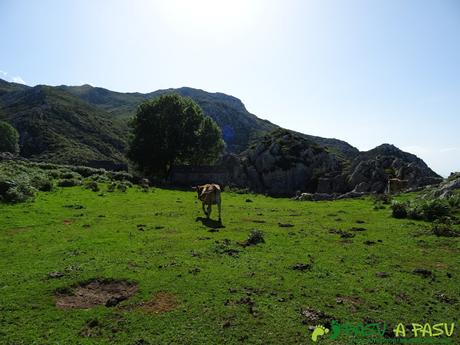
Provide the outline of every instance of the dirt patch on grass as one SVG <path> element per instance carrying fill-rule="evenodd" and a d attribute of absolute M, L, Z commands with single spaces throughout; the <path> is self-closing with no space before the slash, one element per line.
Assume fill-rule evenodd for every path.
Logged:
<path fill-rule="evenodd" d="M 327 315 L 325 312 L 308 307 L 304 309 L 301 309 L 302 323 L 306 325 L 313 326 L 320 324 L 325 325 L 323 326 L 329 327 L 331 326 L 332 320 L 338 320 L 338 318 Z"/>
<path fill-rule="evenodd" d="M 172 294 L 164 292 L 159 292 L 152 297 L 152 299 L 142 304 L 142 309 L 147 312 L 159 314 L 174 310 L 178 304 L 176 296 Z"/>
<path fill-rule="evenodd" d="M 138 287 L 136 283 L 120 280 L 97 279 L 82 283 L 72 287 L 60 289 L 55 292 L 55 296 L 56 306 L 63 309 L 74 308 L 86 309 L 100 305 L 104 305 L 107 307 L 111 307 L 115 306 L 122 301 L 127 299 L 134 295 L 138 291 Z"/>
<path fill-rule="evenodd" d="M 64 219 L 63 222 L 64 225 L 70 225 L 74 223 L 75 221 L 71 219 Z"/>
<path fill-rule="evenodd" d="M 450 267 L 447 264 L 439 262 L 438 262 L 436 263 L 435 263 L 434 267 L 438 268 L 439 269 L 447 269 Z"/>
<path fill-rule="evenodd" d="M 312 269 L 312 265 L 308 263 L 307 264 L 303 263 L 297 263 L 290 267 L 294 270 L 301 271 L 301 272 L 308 271 Z"/>
<path fill-rule="evenodd" d="M 352 238 L 356 236 L 352 233 L 338 229 L 331 229 L 330 228 L 329 233 L 335 234 L 339 234 L 341 238 Z"/>
<path fill-rule="evenodd" d="M 364 300 L 359 297 L 349 296 L 338 296 L 336 299 L 336 303 L 339 304 L 344 304 L 348 306 L 350 308 L 351 312 L 355 312 L 358 310 L 360 306 L 364 305 Z"/>
<path fill-rule="evenodd" d="M 7 234 L 13 236 L 27 231 L 33 228 L 33 226 L 28 226 L 26 227 L 21 227 L 11 228 L 7 230 Z"/>
<path fill-rule="evenodd" d="M 278 223 L 278 226 L 283 228 L 287 228 L 294 227 L 294 225 L 290 223 Z"/>

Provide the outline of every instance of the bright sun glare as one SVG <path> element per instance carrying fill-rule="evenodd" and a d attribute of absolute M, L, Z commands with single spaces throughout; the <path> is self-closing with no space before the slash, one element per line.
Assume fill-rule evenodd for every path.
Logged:
<path fill-rule="evenodd" d="M 218 33 L 220 34 L 234 32 L 232 33 L 240 32 L 255 24 L 257 16 L 260 12 L 262 6 L 257 6 L 259 1 L 235 0 L 169 0 L 160 2 L 158 9 L 163 12 L 164 17 L 169 24 L 175 29 L 185 33 L 190 32 L 213 30 L 209 33 Z"/>

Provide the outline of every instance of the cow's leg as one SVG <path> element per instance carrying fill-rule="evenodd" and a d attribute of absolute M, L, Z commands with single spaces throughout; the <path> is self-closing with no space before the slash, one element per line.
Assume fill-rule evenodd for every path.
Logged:
<path fill-rule="evenodd" d="M 205 204 L 203 202 L 202 204 L 202 208 L 204 213 L 208 218 L 207 212 L 205 208 Z"/>
<path fill-rule="evenodd" d="M 211 204 L 208 204 L 207 209 L 207 218 L 211 218 L 210 217 L 212 209 L 211 208 Z"/>
<path fill-rule="evenodd" d="M 221 203 L 219 202 L 217 203 L 218 211 L 218 219 L 220 223 L 221 221 Z"/>

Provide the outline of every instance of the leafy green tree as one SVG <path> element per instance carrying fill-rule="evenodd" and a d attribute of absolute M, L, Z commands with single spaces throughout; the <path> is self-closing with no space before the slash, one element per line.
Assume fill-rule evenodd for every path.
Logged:
<path fill-rule="evenodd" d="M 6 122 L 0 120 L 0 152 L 10 152 L 14 154 L 19 153 L 19 134 L 16 129 Z"/>
<path fill-rule="evenodd" d="M 214 163 L 224 148 L 224 143 L 220 129 L 211 118 L 204 116 L 202 110 L 192 99 L 182 97 L 177 94 L 167 94 L 141 104 L 138 109 L 137 114 L 132 123 L 133 135 L 128 153 L 128 157 L 137 164 L 140 169 L 146 172 L 162 176 L 167 176 L 172 166 L 180 164 L 200 165 Z"/>

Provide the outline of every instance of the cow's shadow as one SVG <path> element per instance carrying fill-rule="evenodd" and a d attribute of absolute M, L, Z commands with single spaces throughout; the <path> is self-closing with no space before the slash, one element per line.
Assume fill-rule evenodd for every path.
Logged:
<path fill-rule="evenodd" d="M 217 221 L 209 218 L 201 217 L 196 217 L 195 221 L 197 222 L 199 221 L 205 226 L 209 228 L 216 229 L 221 228 L 225 228 L 221 221 Z"/>

